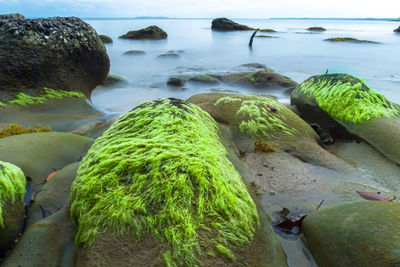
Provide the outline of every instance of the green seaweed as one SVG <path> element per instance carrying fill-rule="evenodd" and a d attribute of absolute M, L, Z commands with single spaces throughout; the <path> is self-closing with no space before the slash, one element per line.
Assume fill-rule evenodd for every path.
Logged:
<path fill-rule="evenodd" d="M 235 260 L 236 259 L 232 251 L 228 248 L 221 244 L 217 244 L 216 247 L 217 252 L 226 258 L 231 260 Z"/>
<path fill-rule="evenodd" d="M 19 199 L 22 201 L 25 193 L 26 180 L 24 174 L 20 168 L 10 163 L 6 162 L 0 161 L 0 227 L 5 229 L 2 213 L 2 207 L 3 203 L 8 202 L 14 203 L 15 201 Z"/>
<path fill-rule="evenodd" d="M 310 99 L 314 98 L 319 107 L 334 118 L 342 121 L 354 123 L 355 124 L 370 120 L 371 118 L 388 117 L 394 117 L 399 115 L 399 107 L 387 99 L 381 94 L 374 91 L 367 86 L 364 80 L 345 74 L 326 74 L 311 77 L 305 81 L 296 89 L 306 95 Z"/>
<path fill-rule="evenodd" d="M 268 97 L 256 96 L 252 99 L 248 100 L 244 100 L 239 97 L 231 96 L 233 97 L 223 97 L 216 101 L 215 105 L 234 103 L 240 101 L 241 104 L 235 115 L 240 116 L 242 121 L 240 122 L 239 127 L 241 132 L 255 139 L 261 138 L 272 139 L 277 136 L 278 133 L 282 133 L 288 136 L 295 136 L 296 130 L 290 127 L 284 122 L 286 113 L 288 112 L 287 108 L 274 99 Z M 276 111 L 272 111 L 270 107 L 275 107 Z"/>
<path fill-rule="evenodd" d="M 5 107 L 8 105 L 17 105 L 21 106 L 35 104 L 42 104 L 47 100 L 53 99 L 72 98 L 74 97 L 79 98 L 84 98 L 85 96 L 83 93 L 71 91 L 57 90 L 52 89 L 44 87 L 43 90 L 43 94 L 39 96 L 31 96 L 21 92 L 17 93 L 17 94 L 14 99 L 9 101 L 5 103 L 0 102 L 0 107 Z"/>
<path fill-rule="evenodd" d="M 81 164 L 71 191 L 71 217 L 78 226 L 76 237 L 77 243 L 92 246 L 100 232 L 111 231 L 117 234 L 131 236 L 133 240 L 138 241 L 148 232 L 163 244 L 162 257 L 167 266 L 199 266 L 197 256 L 206 254 L 209 249 L 219 243 L 228 244 L 232 247 L 246 245 L 252 241 L 256 230 L 259 226 L 258 212 L 240 176 L 226 156 L 227 152 L 219 140 L 217 124 L 209 115 L 193 104 L 175 99 L 164 99 L 144 103 L 119 118 L 93 145 Z"/>

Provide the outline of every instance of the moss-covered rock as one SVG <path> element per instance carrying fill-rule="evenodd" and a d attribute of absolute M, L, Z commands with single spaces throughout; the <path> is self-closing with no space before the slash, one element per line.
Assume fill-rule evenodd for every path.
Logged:
<path fill-rule="evenodd" d="M 318 123 L 326 124 L 329 119 L 331 124 L 336 123 L 344 127 L 347 131 L 364 139 L 390 159 L 400 164 L 400 138 L 398 134 L 400 127 L 399 115 L 400 111 L 400 106 L 391 102 L 382 95 L 369 88 L 363 80 L 346 74 L 326 74 L 313 76 L 302 83 L 292 92 L 291 101 L 308 119 Z"/>
<path fill-rule="evenodd" d="M 211 29 L 213 30 L 220 31 L 239 31 L 250 30 L 254 30 L 254 28 L 249 27 L 245 25 L 239 24 L 229 19 L 225 18 L 217 18 L 213 20 L 212 23 Z"/>
<path fill-rule="evenodd" d="M 258 35 L 254 37 L 261 38 L 280 38 L 276 36 L 266 35 Z"/>
<path fill-rule="evenodd" d="M 143 40 L 158 40 L 165 39 L 167 38 L 167 34 L 165 31 L 158 27 L 154 25 L 153 25 L 146 28 L 139 30 L 134 31 L 130 31 L 127 33 L 119 37 L 120 38 L 124 39 Z"/>
<path fill-rule="evenodd" d="M 26 181 L 25 176 L 21 169 L 11 163 L 0 161 L 0 237 L 0 257 L 8 249 L 12 246 L 17 236 L 22 230 L 24 218 L 24 204 L 23 200 L 25 192 Z"/>
<path fill-rule="evenodd" d="M 322 27 L 310 27 L 306 29 L 309 31 L 315 31 L 319 32 L 326 31 L 326 29 Z"/>
<path fill-rule="evenodd" d="M 332 38 L 329 38 L 324 40 L 324 41 L 335 42 L 341 42 L 358 43 L 366 43 L 375 44 L 379 44 L 379 42 L 372 41 L 366 40 L 360 40 L 355 38 L 347 37 L 336 37 Z"/>
<path fill-rule="evenodd" d="M 123 55 L 144 55 L 146 54 L 145 51 L 141 50 L 129 50 L 125 52 L 124 51 Z"/>
<path fill-rule="evenodd" d="M 51 128 L 48 126 L 46 127 L 36 126 L 32 128 L 33 127 L 28 127 L 26 128 L 19 124 L 13 123 L 1 129 L 0 130 L 0 138 L 2 138 L 10 136 L 24 134 L 28 133 L 41 132 L 51 132 Z"/>
<path fill-rule="evenodd" d="M 184 78 L 180 77 L 170 77 L 167 82 L 167 85 L 174 87 L 183 87 L 185 83 L 186 82 Z"/>
<path fill-rule="evenodd" d="M 321 266 L 400 266 L 400 235 L 398 234 L 400 229 L 400 205 L 396 203 L 373 201 L 363 201 L 344 204 L 322 209 L 307 216 L 303 223 L 303 231 L 310 249 L 317 263 Z"/>
<path fill-rule="evenodd" d="M 113 42 L 112 38 L 106 35 L 99 35 L 100 38 L 104 44 L 113 43 Z"/>
<path fill-rule="evenodd" d="M 77 177 L 72 187 L 71 200 L 71 215 L 78 227 L 76 241 L 87 248 L 82 248 L 78 254 L 78 264 L 98 265 L 110 263 L 109 257 L 115 257 L 111 250 L 121 255 L 127 246 L 131 248 L 129 256 L 118 259 L 116 264 L 136 266 L 140 264 L 160 266 L 209 266 L 218 264 L 234 266 L 247 263 L 251 266 L 264 266 L 275 259 L 265 259 L 262 251 L 266 244 L 259 239 L 262 235 L 257 210 L 240 176 L 226 157 L 227 152 L 220 142 L 215 122 L 209 115 L 193 104 L 175 99 L 163 99 L 143 103 L 118 119 L 94 144 L 80 166 Z M 229 251 L 236 259 L 227 258 L 217 251 Z M 109 248 L 109 241 L 120 240 L 114 243 L 118 247 Z"/>
<path fill-rule="evenodd" d="M 129 83 L 128 81 L 119 75 L 115 74 L 108 74 L 107 77 L 101 85 L 105 87 L 109 87 L 124 86 L 128 85 Z"/>
<path fill-rule="evenodd" d="M 221 82 L 215 77 L 212 75 L 206 74 L 204 75 L 200 75 L 193 77 L 190 78 L 189 81 L 198 83 L 207 84 L 217 84 Z"/>
<path fill-rule="evenodd" d="M 277 32 L 275 30 L 271 29 L 261 29 L 260 32 L 265 32 L 272 33 Z"/>

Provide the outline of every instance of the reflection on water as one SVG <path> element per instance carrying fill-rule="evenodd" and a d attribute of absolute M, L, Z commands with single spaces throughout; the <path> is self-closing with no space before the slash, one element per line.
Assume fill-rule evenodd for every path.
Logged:
<path fill-rule="evenodd" d="M 400 82 L 398 47 L 400 40 L 400 34 L 393 33 L 393 29 L 397 28 L 397 22 L 379 21 L 286 20 L 237 20 L 238 22 L 257 28 L 272 28 L 278 32 L 269 34 L 279 38 L 254 38 L 253 49 L 249 50 L 248 43 L 252 32 L 214 32 L 210 30 L 211 20 L 137 20 L 111 20 L 91 19 L 87 21 L 101 34 L 106 34 L 113 38 L 114 43 L 106 45 L 111 61 L 111 73 L 119 74 L 130 82 L 129 87 L 110 90 L 98 89 L 93 93 L 92 98 L 94 105 L 111 111 L 124 112 L 144 101 L 162 97 L 186 98 L 196 93 L 219 90 L 234 90 L 245 93 L 256 93 L 243 88 L 233 88 L 225 85 L 204 87 L 187 84 L 183 90 L 175 90 L 167 87 L 166 82 L 170 76 L 183 75 L 190 75 L 236 71 L 235 67 L 242 64 L 255 62 L 262 63 L 280 73 L 300 82 L 312 75 L 328 72 L 343 72 L 363 77 L 374 88 L 396 102 L 400 102 L 400 96 L 397 92 Z M 168 32 L 168 39 L 159 41 L 141 41 L 117 39 L 129 30 L 139 29 L 150 25 L 156 25 Z M 330 43 L 322 40 L 332 37 L 348 37 L 381 42 L 381 44 Z M 158 55 L 168 52 L 170 50 L 183 50 L 178 58 L 157 58 Z M 308 32 L 304 29 L 312 26 L 320 26 L 326 28 L 327 32 L 312 34 L 297 34 Z M 144 50 L 146 55 L 121 55 L 128 50 Z M 272 93 L 287 104 L 288 98 L 278 92 Z"/>

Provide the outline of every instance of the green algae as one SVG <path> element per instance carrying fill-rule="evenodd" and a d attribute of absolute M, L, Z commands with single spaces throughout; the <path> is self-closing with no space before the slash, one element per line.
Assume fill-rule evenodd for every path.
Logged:
<path fill-rule="evenodd" d="M 242 133 L 246 134 L 252 138 L 260 138 L 273 139 L 277 133 L 282 133 L 288 136 L 293 136 L 296 134 L 296 130 L 290 127 L 285 123 L 283 122 L 288 111 L 286 107 L 275 100 L 268 97 L 256 96 L 252 99 L 248 100 L 244 100 L 239 97 L 231 96 L 223 97 L 216 101 L 215 105 L 234 103 L 240 101 L 241 105 L 234 116 L 240 116 L 242 120 L 239 125 L 239 128 Z M 269 107 L 274 107 L 277 111 L 272 111 Z"/>
<path fill-rule="evenodd" d="M 22 201 L 25 193 L 26 180 L 24 174 L 20 168 L 10 163 L 6 162 L 0 161 L 0 227 L 5 229 L 2 213 L 2 206 L 5 201 L 13 203 L 19 199 Z"/>
<path fill-rule="evenodd" d="M 41 132 L 51 132 L 52 130 L 50 126 L 44 127 L 38 125 L 32 128 L 33 127 L 25 127 L 19 124 L 15 123 L 11 124 L 6 127 L 0 129 L 0 138 L 17 135 L 30 133 Z"/>
<path fill-rule="evenodd" d="M 314 98 L 320 108 L 334 118 L 339 120 L 356 124 L 375 118 L 384 117 L 396 117 L 399 113 L 399 107 L 387 99 L 381 94 L 374 91 L 367 86 L 364 80 L 345 74 L 326 74 L 311 77 L 305 81 L 296 89 L 306 95 L 310 99 Z"/>
<path fill-rule="evenodd" d="M 81 165 L 71 191 L 71 217 L 78 226 L 76 241 L 87 246 L 93 245 L 99 233 L 106 231 L 111 231 L 117 234 L 131 236 L 133 240 L 138 241 L 146 234 L 151 234 L 163 244 L 162 257 L 167 266 L 200 266 L 198 256 L 206 254 L 209 249 L 221 243 L 236 247 L 248 244 L 253 240 L 255 232 L 259 225 L 258 212 L 240 176 L 226 157 L 227 152 L 219 140 L 217 126 L 214 120 L 208 114 L 193 104 L 173 99 L 165 99 L 144 103 L 118 119 L 93 145 Z"/>
<path fill-rule="evenodd" d="M 221 244 L 217 244 L 216 247 L 217 252 L 219 253 L 226 258 L 231 260 L 235 260 L 236 259 L 232 251 L 228 248 Z"/>
<path fill-rule="evenodd" d="M 43 94 L 39 96 L 31 96 L 24 93 L 20 92 L 14 97 L 16 98 L 5 103 L 0 102 L 0 107 L 5 107 L 8 105 L 17 105 L 21 106 L 35 104 L 42 104 L 47 100 L 55 99 L 70 98 L 84 98 L 85 96 L 83 93 L 71 91 L 57 90 L 52 89 L 44 87 L 43 90 Z"/>

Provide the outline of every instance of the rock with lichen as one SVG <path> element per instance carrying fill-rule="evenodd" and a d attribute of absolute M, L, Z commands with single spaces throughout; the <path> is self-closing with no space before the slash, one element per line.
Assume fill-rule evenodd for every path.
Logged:
<path fill-rule="evenodd" d="M 124 39 L 143 40 L 158 40 L 165 39 L 167 38 L 167 34 L 165 31 L 158 27 L 154 25 L 138 30 L 130 31 L 123 35 L 118 38 L 120 38 Z"/>
<path fill-rule="evenodd" d="M 126 86 L 130 83 L 128 81 L 119 75 L 115 74 L 108 74 L 106 78 L 102 84 L 100 84 L 104 87 L 113 87 L 122 86 Z"/>
<path fill-rule="evenodd" d="M 104 44 L 113 43 L 113 42 L 112 38 L 106 35 L 102 35 L 104 34 L 98 36 L 100 37 L 100 38 Z"/>
<path fill-rule="evenodd" d="M 0 237 L 0 258 L 6 250 L 10 249 L 18 235 L 22 230 L 24 219 L 24 200 L 26 180 L 23 172 L 19 167 L 7 162 L 0 161 Z"/>
<path fill-rule="evenodd" d="M 220 31 L 239 31 L 250 30 L 254 30 L 254 28 L 249 27 L 245 25 L 239 24 L 229 19 L 225 18 L 217 18 L 213 20 L 212 23 L 211 29 L 213 30 Z"/>
<path fill-rule="evenodd" d="M 75 240 L 80 246 L 77 256 L 77 266 L 113 265 L 134 266 L 144 264 L 150 266 L 244 266 L 286 265 L 283 253 L 270 226 L 266 224 L 262 227 L 256 207 L 239 174 L 227 158 L 227 152 L 220 142 L 216 123 L 208 114 L 193 104 L 175 99 L 162 99 L 143 103 L 118 119 L 93 145 L 79 167 L 77 177 L 72 187 L 71 200 L 71 216 L 78 228 Z M 265 229 L 270 229 L 269 235 L 265 236 Z"/>
<path fill-rule="evenodd" d="M 355 38 L 349 37 L 335 37 L 333 38 L 329 38 L 324 40 L 324 41 L 335 42 L 340 42 L 357 43 L 374 44 L 379 44 L 379 42 L 372 41 L 366 40 L 360 40 Z"/>
<path fill-rule="evenodd" d="M 303 222 L 303 232 L 309 248 L 312 253 L 315 260 L 321 266 L 400 266 L 400 236 L 398 232 L 400 228 L 400 204 L 380 201 L 362 201 L 360 202 L 353 202 L 321 209 L 307 216 Z"/>
<path fill-rule="evenodd" d="M 400 137 L 398 134 L 400 130 L 400 106 L 387 99 L 381 94 L 374 91 L 362 79 L 346 74 L 326 74 L 311 77 L 299 85 L 296 89 L 292 91 L 291 98 L 292 104 L 297 106 L 305 119 L 310 122 L 315 122 L 326 128 L 331 128 L 342 129 L 343 127 L 350 133 L 362 138 L 391 160 L 400 163 Z"/>
<path fill-rule="evenodd" d="M 105 79 L 109 69 L 109 59 L 102 41 L 93 28 L 88 24 L 76 17 L 59 17 L 44 19 L 26 19 L 16 16 L 0 17 L 0 101 L 5 102 L 12 100 L 17 94 L 21 92 L 31 96 L 41 96 L 43 87 L 48 87 L 56 90 L 77 91 L 82 93 L 89 97 L 92 90 Z"/>

